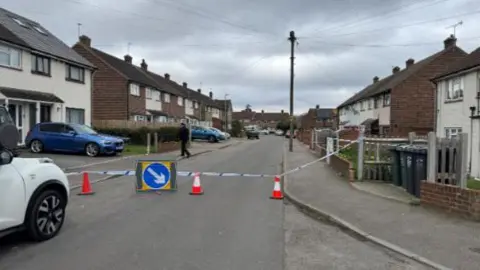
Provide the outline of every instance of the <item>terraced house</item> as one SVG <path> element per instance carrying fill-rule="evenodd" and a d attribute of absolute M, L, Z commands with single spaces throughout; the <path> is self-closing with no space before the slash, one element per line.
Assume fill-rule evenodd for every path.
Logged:
<path fill-rule="evenodd" d="M 392 73 L 384 78 L 374 77 L 372 83 L 338 106 L 339 118 L 339 124 L 345 127 L 365 125 L 367 132 L 373 134 L 386 134 L 398 136 L 404 136 L 412 131 L 418 134 L 424 134 L 434 130 L 435 106 L 435 85 L 429 80 L 446 71 L 452 63 L 468 54 L 457 46 L 455 37 L 451 36 L 444 40 L 442 50 L 418 62 L 411 58 L 406 61 L 403 69 L 397 66 L 392 69 Z"/>
<path fill-rule="evenodd" d="M 30 129 L 37 123 L 55 121 L 86 124 L 90 125 L 91 115 L 91 75 L 95 68 L 92 63 L 80 55 L 38 23 L 4 9 L 0 8 L 0 102 L 6 106 L 20 133 L 19 144 L 23 144 L 26 136 Z"/>
<path fill-rule="evenodd" d="M 262 109 L 261 112 L 256 112 L 250 109 L 246 109 L 239 112 L 233 112 L 233 120 L 237 120 L 243 123 L 243 125 L 256 125 L 262 128 L 271 128 L 276 129 L 277 123 L 283 121 L 288 120 L 289 114 L 281 110 L 281 112 L 266 112 Z"/>

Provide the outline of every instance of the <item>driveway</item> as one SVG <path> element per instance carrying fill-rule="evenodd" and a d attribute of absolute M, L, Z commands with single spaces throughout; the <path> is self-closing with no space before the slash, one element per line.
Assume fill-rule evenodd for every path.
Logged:
<path fill-rule="evenodd" d="M 42 153 L 38 154 L 32 153 L 27 150 L 19 150 L 20 157 L 29 158 L 33 158 L 46 157 L 51 159 L 61 168 L 65 170 L 71 168 L 97 164 L 98 163 L 104 163 L 116 159 L 122 158 L 122 155 L 114 156 L 109 156 L 89 157 L 85 155 L 77 154 L 72 154 L 50 153 Z"/>

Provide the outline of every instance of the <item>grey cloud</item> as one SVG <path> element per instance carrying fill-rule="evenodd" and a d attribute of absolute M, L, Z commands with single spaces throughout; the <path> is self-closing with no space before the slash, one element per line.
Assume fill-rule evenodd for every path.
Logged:
<path fill-rule="evenodd" d="M 127 44 L 131 42 L 130 53 L 138 65 L 143 58 L 149 65 L 149 69 L 160 74 L 168 73 L 178 82 L 186 81 L 192 89 L 202 88 L 205 94 L 212 89 L 215 97 L 222 98 L 225 93 L 229 93 L 236 108 L 241 109 L 250 104 L 257 110 L 288 111 L 289 93 L 289 57 L 290 45 L 287 40 L 289 31 L 294 30 L 299 38 L 295 62 L 295 112 L 300 113 L 318 104 L 322 107 L 334 107 L 370 83 L 374 76 L 384 77 L 389 75 L 393 66 L 403 67 L 409 57 L 419 60 L 443 48 L 442 42 L 451 31 L 444 28 L 462 19 L 466 23 L 457 30 L 460 46 L 469 52 L 480 44 L 480 39 L 465 39 L 477 35 L 475 26 L 479 23 L 478 16 L 468 16 L 404 27 L 402 25 L 441 18 L 478 9 L 478 1 L 472 0 L 447 1 L 443 0 L 395 0 L 304 0 L 300 1 L 282 0 L 201 0 L 131 0 L 46 0 L 42 1 L 20 0 L 3 0 L 2 6 L 39 22 L 67 43 L 72 45 L 77 39 L 77 22 L 82 23 L 81 31 L 92 38 L 93 45 L 120 58 L 129 51 Z M 367 47 L 372 44 L 397 45 L 416 45 L 406 46 Z"/>

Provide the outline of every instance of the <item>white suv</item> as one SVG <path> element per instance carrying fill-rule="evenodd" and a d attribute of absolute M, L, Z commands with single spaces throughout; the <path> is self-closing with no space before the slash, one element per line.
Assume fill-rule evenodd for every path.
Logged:
<path fill-rule="evenodd" d="M 56 236 L 62 227 L 65 219 L 65 210 L 69 196 L 69 185 L 67 177 L 63 171 L 48 158 L 25 158 L 15 157 L 9 149 L 15 148 L 18 140 L 18 133 L 5 107 L 0 107 L 0 237 L 21 230 L 26 230 L 34 241 L 44 241 Z"/>

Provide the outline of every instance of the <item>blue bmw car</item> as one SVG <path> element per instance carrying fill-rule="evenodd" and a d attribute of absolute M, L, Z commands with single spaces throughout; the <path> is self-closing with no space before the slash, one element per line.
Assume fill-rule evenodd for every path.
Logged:
<path fill-rule="evenodd" d="M 27 135 L 25 142 L 30 151 L 34 153 L 39 153 L 43 151 L 84 153 L 89 156 L 93 157 L 102 154 L 110 155 L 120 153 L 124 150 L 125 138 L 121 138 L 109 135 L 100 134 L 88 126 L 79 124 L 71 124 L 48 122 L 36 124 Z"/>

